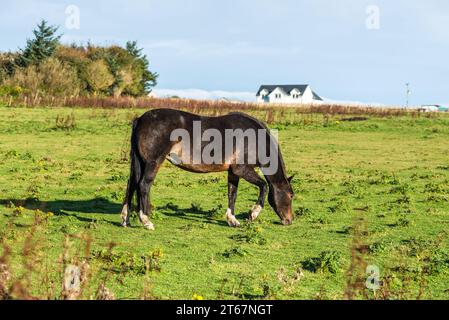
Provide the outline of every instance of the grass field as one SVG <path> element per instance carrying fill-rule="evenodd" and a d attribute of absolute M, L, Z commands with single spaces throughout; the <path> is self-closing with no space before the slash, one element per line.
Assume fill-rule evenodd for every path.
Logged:
<path fill-rule="evenodd" d="M 355 298 L 400 299 L 449 299 L 449 117 L 377 117 L 369 114 L 367 121 L 342 121 L 341 116 L 306 115 L 288 111 L 269 125 L 280 130 L 280 142 L 289 174 L 296 174 L 295 223 L 289 227 L 281 226 L 274 212 L 267 207 L 258 222 L 235 229 L 228 228 L 224 218 L 227 204 L 226 174 L 197 175 L 182 171 L 166 163 L 160 172 L 152 192 L 154 232 L 145 231 L 134 216 L 131 228 L 121 229 L 119 214 L 129 172 L 129 139 L 131 118 L 144 113 L 142 109 L 13 108 L 0 106 L 0 235 L 3 244 L 0 265 L 3 269 L 3 287 L 15 297 L 57 298 L 61 296 L 62 273 L 66 264 L 87 265 L 85 288 L 80 298 L 99 298 L 110 295 L 118 299 L 152 298 L 157 299 L 189 299 L 201 297 L 205 299 L 332 299 Z M 237 203 L 238 218 L 243 222 L 256 200 L 258 191 L 247 183 L 242 182 Z M 383 283 L 375 295 L 365 288 L 366 265 L 378 266 Z M 257 110 L 254 115 L 264 118 Z"/>

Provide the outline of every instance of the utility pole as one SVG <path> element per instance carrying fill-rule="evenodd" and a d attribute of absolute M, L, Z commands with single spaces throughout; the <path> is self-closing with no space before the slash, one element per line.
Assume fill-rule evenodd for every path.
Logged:
<path fill-rule="evenodd" d="M 406 106 L 407 110 L 409 107 L 409 103 L 411 92 L 410 87 L 410 83 L 406 83 Z"/>

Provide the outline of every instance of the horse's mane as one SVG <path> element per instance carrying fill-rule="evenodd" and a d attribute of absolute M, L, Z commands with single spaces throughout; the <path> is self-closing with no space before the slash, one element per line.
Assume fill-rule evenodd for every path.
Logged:
<path fill-rule="evenodd" d="M 277 145 L 278 153 L 278 157 L 279 167 L 278 174 L 281 174 L 282 178 L 274 176 L 271 176 L 272 182 L 282 182 L 281 179 L 283 179 L 287 180 L 287 173 L 285 164 L 279 143 L 272 135 L 270 130 L 266 124 L 258 119 L 254 117 L 244 113 L 240 112 L 232 112 L 227 115 L 239 115 L 244 117 L 254 122 L 259 126 L 266 130 L 270 135 L 273 140 Z"/>

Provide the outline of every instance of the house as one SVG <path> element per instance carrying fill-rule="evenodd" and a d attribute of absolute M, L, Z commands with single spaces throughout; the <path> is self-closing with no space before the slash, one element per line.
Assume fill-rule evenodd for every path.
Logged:
<path fill-rule="evenodd" d="M 419 111 L 424 112 L 438 112 L 440 107 L 439 105 L 422 105 L 420 109 L 419 110 Z"/>
<path fill-rule="evenodd" d="M 258 91 L 256 96 L 258 104 L 259 103 L 290 104 L 307 104 L 317 102 L 321 102 L 324 100 L 314 92 L 309 85 L 262 85 Z"/>

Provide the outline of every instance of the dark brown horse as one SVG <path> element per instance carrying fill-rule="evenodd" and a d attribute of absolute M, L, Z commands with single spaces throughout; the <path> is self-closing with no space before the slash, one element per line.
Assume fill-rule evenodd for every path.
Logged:
<path fill-rule="evenodd" d="M 293 220 L 292 207 L 293 191 L 291 185 L 292 178 L 287 178 L 284 162 L 277 141 L 263 123 L 254 118 L 242 113 L 233 113 L 219 117 L 204 117 L 185 112 L 169 109 L 160 109 L 150 111 L 134 121 L 131 140 L 131 171 L 122 213 L 122 223 L 125 227 L 129 225 L 129 217 L 134 193 L 137 193 L 137 210 L 140 220 L 147 229 L 153 230 L 154 226 L 149 219 L 150 210 L 149 199 L 150 189 L 163 162 L 168 160 L 178 167 L 194 173 L 228 172 L 228 207 L 226 218 L 229 225 L 235 227 L 241 226 L 234 214 L 238 185 L 241 178 L 258 187 L 260 191 L 259 198 L 248 219 L 252 221 L 256 219 L 264 207 L 267 191 L 269 203 L 285 225 L 291 225 Z M 265 175 L 266 181 L 256 172 L 257 167 Z"/>

